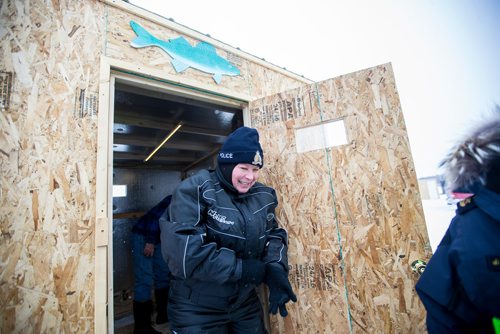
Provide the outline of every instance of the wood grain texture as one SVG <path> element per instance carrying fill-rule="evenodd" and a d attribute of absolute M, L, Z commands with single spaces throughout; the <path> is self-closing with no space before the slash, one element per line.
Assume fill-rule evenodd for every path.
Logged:
<path fill-rule="evenodd" d="M 425 312 L 413 289 L 417 278 L 410 268 L 410 258 L 427 258 L 430 250 L 417 181 L 393 73 L 389 63 L 261 99 L 251 104 L 252 125 L 259 129 L 265 153 L 264 182 L 274 186 L 280 196 L 279 218 L 289 232 L 290 279 L 298 295 L 299 301 L 289 306 L 291 314 L 288 318 L 272 317 L 273 330 L 282 333 L 346 333 L 350 332 L 399 333 L 425 333 L 424 316 Z M 339 119 L 344 121 L 349 144 L 299 154 L 296 150 L 295 129 Z"/>
<path fill-rule="evenodd" d="M 140 70 L 135 74 L 141 77 L 140 68 L 146 66 L 160 74 L 154 79 L 160 82 L 164 73 L 189 78 L 198 87 L 220 93 L 220 87 L 237 95 L 262 96 L 300 85 L 302 82 L 225 50 L 216 50 L 220 56 L 229 58 L 241 68 L 242 76 L 224 77 L 219 87 L 209 74 L 190 69 L 178 74 L 173 70 L 169 56 L 157 48 L 134 49 L 129 44 L 135 36 L 129 25 L 130 20 L 136 20 L 160 38 L 179 37 L 181 33 L 155 22 L 96 0 L 13 1 L 0 2 L 0 49 L 2 56 L 0 71 L 12 74 L 12 85 L 8 109 L 0 111 L 0 245 L 0 333 L 90 333 L 107 329 L 106 295 L 108 263 L 96 259 L 106 259 L 110 229 L 100 228 L 103 232 L 96 241 L 95 226 L 106 226 L 109 220 L 105 213 L 96 218 L 96 198 L 107 198 L 107 194 L 96 194 L 96 173 L 108 174 L 108 170 L 95 171 L 98 153 L 107 157 L 109 147 L 105 145 L 98 149 L 98 128 L 103 127 L 100 134 L 107 134 L 109 124 L 97 122 L 101 112 L 103 119 L 109 119 L 109 107 L 99 111 L 96 106 L 110 106 L 100 102 L 99 83 L 110 81 L 109 70 L 100 69 L 101 57 L 127 64 Z M 103 302 L 96 305 L 95 285 L 102 287 L 99 300 Z M 194 46 L 199 40 L 187 37 Z"/>
<path fill-rule="evenodd" d="M 216 52 L 239 66 L 242 74 L 236 77 L 224 77 L 219 87 L 208 74 L 191 69 L 175 74 L 167 54 L 156 48 L 134 49 L 128 44 L 135 36 L 128 23 L 134 19 L 161 39 L 178 37 L 180 33 L 158 23 L 94 0 L 44 2 L 3 1 L 0 7 L 0 19 L 6 23 L 0 32 L 1 71 L 13 73 L 9 110 L 0 111 L 0 270 L 0 329 L 2 333 L 20 332 L 93 333 L 96 322 L 106 327 L 106 304 L 95 305 L 95 283 L 106 286 L 106 263 L 96 263 L 96 224 L 107 224 L 107 217 L 96 217 L 96 198 L 106 198 L 105 194 L 96 194 L 96 163 L 98 152 L 98 128 L 110 124 L 99 124 L 97 114 L 106 120 L 110 110 L 83 110 L 81 101 L 104 106 L 98 95 L 100 81 L 109 81 L 109 74 L 99 71 L 101 55 L 139 68 L 144 66 L 169 75 L 189 78 L 200 87 L 218 93 L 220 89 L 261 99 L 250 106 L 252 125 L 259 129 L 265 153 L 264 181 L 274 186 L 280 196 L 279 219 L 288 228 L 290 239 L 290 278 L 300 300 L 289 307 L 291 315 L 285 319 L 270 317 L 275 331 L 290 333 L 341 333 L 349 331 L 349 314 L 354 332 L 414 333 L 423 331 L 423 310 L 413 290 L 415 279 L 408 266 L 412 259 L 425 257 L 427 237 L 414 169 L 393 73 L 388 64 L 302 87 L 303 82 L 264 66 L 251 57 L 246 58 L 222 49 Z M 349 145 L 296 154 L 295 129 L 339 118 L 345 121 Z M 107 258 L 104 246 L 98 258 Z M 193 46 L 200 41 L 188 36 Z M 102 236 L 102 244 L 106 245 L 108 238 Z"/>
<path fill-rule="evenodd" d="M 1 234 L 0 241 L 1 274 L 0 333 L 65 333 L 76 332 L 89 333 L 93 332 L 94 302 L 94 205 L 93 200 L 95 192 L 96 118 L 81 114 L 78 98 L 81 92 L 97 93 L 99 53 L 104 43 L 104 23 L 102 15 L 95 15 L 104 8 L 96 2 L 88 1 L 17 2 L 5 0 L 1 6 L 2 34 L 0 38 L 0 48 L 2 52 L 2 71 L 13 73 L 13 84 L 9 109 L 0 112 L 1 172 L 0 221 Z"/>

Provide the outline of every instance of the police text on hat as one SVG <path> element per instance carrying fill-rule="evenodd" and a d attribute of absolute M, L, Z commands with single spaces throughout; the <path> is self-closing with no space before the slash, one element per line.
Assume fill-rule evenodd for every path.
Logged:
<path fill-rule="evenodd" d="M 246 163 L 261 167 L 263 166 L 263 152 L 259 140 L 259 135 L 256 129 L 247 127 L 240 127 L 228 136 L 220 151 L 217 159 L 219 164 L 231 164 Z"/>

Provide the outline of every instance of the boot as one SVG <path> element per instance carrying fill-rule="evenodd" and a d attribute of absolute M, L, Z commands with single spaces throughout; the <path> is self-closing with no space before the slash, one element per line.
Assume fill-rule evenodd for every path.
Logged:
<path fill-rule="evenodd" d="M 134 326 L 134 334 L 161 334 L 161 332 L 156 331 L 151 325 L 151 316 L 153 308 L 153 305 L 151 300 L 142 302 L 133 301 Z"/>
<path fill-rule="evenodd" d="M 156 311 L 157 310 L 156 324 L 162 324 L 168 322 L 167 306 L 168 304 L 168 296 L 169 288 L 163 288 L 155 290 Z"/>

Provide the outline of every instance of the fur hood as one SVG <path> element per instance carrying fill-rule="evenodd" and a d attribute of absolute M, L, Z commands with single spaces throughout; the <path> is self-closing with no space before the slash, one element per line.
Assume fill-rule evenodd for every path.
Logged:
<path fill-rule="evenodd" d="M 450 151 L 440 164 L 444 169 L 444 174 L 448 189 L 452 191 L 459 189 L 471 189 L 475 183 L 491 188 L 497 192 L 500 192 L 497 188 L 500 177 L 499 163 L 500 161 L 500 106 L 497 105 L 490 116 L 484 119 L 461 141 L 454 147 Z"/>

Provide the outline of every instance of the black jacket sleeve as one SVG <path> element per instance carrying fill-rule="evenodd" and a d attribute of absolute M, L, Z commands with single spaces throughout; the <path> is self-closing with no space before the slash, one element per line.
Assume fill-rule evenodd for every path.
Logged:
<path fill-rule="evenodd" d="M 271 263 L 273 262 L 281 264 L 288 273 L 288 236 L 287 231 L 279 226 L 277 220 L 275 216 L 275 209 L 278 204 L 278 201 L 275 193 L 273 189 L 273 194 L 275 198 L 272 214 L 268 215 L 268 225 L 270 225 L 271 229 L 268 236 L 264 253 L 263 260 L 266 263 Z"/>

